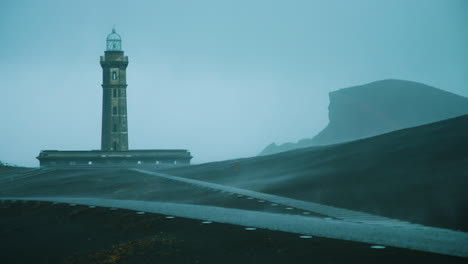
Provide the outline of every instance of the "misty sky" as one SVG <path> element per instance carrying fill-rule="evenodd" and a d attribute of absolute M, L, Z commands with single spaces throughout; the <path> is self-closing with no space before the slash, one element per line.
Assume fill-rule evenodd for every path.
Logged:
<path fill-rule="evenodd" d="M 0 50 L 1 104 L 0 161 L 38 167 L 37 155 L 42 149 L 85 150 L 100 148 L 102 98 L 100 56 L 104 53 L 106 37 L 114 26 L 123 39 L 123 49 L 131 62 L 127 68 L 129 140 L 130 149 L 175 148 L 190 149 L 194 163 L 257 155 L 270 142 L 282 143 L 312 137 L 327 125 L 328 92 L 342 88 L 388 78 L 396 78 L 420 82 L 468 97 L 468 0 L 334 0 L 312 1 L 237 0 L 97 1 L 39 1 L 3 0 L 0 11 Z"/>

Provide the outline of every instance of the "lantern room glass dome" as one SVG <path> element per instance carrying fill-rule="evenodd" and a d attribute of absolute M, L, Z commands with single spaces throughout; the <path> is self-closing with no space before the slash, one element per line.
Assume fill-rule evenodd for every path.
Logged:
<path fill-rule="evenodd" d="M 121 40 L 121 36 L 117 33 L 116 32 L 114 28 L 113 28 L 111 33 L 108 35 L 106 40 L 107 44 L 107 51 L 121 51 L 122 49 L 121 45 L 122 41 Z"/>

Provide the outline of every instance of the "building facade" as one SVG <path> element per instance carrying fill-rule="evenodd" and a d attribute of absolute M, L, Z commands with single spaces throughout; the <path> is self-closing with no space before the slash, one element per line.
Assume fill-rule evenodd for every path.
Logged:
<path fill-rule="evenodd" d="M 41 167 L 112 167 L 119 166 L 123 167 L 136 166 L 144 166 L 161 167 L 189 165 L 192 157 L 189 151 L 182 149 L 159 149 L 129 150 L 128 135 L 127 110 L 127 96 L 126 69 L 128 65 L 128 57 L 124 55 L 122 48 L 122 40 L 119 34 L 113 29 L 106 39 L 106 49 L 103 56 L 100 57 L 100 64 L 102 68 L 102 87 L 103 91 L 102 114 L 101 150 L 81 151 L 42 150 L 37 158 Z"/>

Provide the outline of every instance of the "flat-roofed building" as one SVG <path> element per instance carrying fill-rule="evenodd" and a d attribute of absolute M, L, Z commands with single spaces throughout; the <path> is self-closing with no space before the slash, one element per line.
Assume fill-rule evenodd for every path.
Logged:
<path fill-rule="evenodd" d="M 42 150 L 37 158 L 40 160 L 41 166 L 52 167 L 76 166 L 85 167 L 93 167 L 122 166 L 126 167 L 131 166 L 142 166 L 165 167 L 172 166 L 189 165 L 192 157 L 190 153 L 186 150 L 148 150 L 109 151 L 91 150 L 93 151 L 69 151 L 47 150 Z"/>

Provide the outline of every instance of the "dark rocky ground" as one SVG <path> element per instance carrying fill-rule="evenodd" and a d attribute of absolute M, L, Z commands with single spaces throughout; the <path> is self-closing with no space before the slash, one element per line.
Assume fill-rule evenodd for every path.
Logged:
<path fill-rule="evenodd" d="M 0 204 L 0 264 L 19 263 L 51 264 L 58 263 L 70 264 L 145 263 L 361 263 L 467 263 L 466 259 L 422 252 L 388 247 L 384 249 L 372 249 L 369 244 L 315 237 L 303 240 L 296 234 L 259 229 L 248 232 L 245 227 L 218 223 L 205 224 L 197 220 L 179 218 L 167 219 L 165 215 L 151 214 L 139 215 L 132 211 L 83 206 L 71 206 L 67 204 L 54 204 L 47 202 L 37 202 L 5 201 Z"/>

